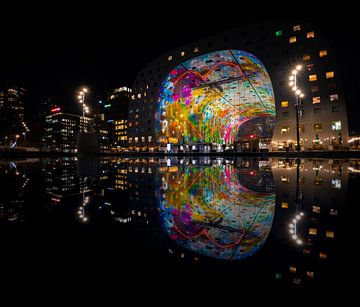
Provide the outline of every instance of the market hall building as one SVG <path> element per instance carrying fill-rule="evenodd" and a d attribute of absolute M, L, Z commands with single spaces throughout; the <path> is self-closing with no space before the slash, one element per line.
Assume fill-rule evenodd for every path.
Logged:
<path fill-rule="evenodd" d="M 128 123 L 128 145 L 130 150 L 141 151 L 184 152 L 260 151 L 295 150 L 296 138 L 296 95 L 289 81 L 289 76 L 296 66 L 301 65 L 302 69 L 297 73 L 297 85 L 305 96 L 300 100 L 299 117 L 299 129 L 301 150 L 334 150 L 346 148 L 348 137 L 348 127 L 346 107 L 339 74 L 333 53 L 326 39 L 317 28 L 310 24 L 300 21 L 280 21 L 252 24 L 207 38 L 168 52 L 150 63 L 139 73 L 133 86 L 133 91 L 130 101 Z"/>

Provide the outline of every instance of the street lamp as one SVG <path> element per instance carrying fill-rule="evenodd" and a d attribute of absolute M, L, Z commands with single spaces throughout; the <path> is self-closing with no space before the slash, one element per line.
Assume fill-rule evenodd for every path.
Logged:
<path fill-rule="evenodd" d="M 295 106 L 296 110 L 296 138 L 297 136 L 296 149 L 299 154 L 301 148 L 300 144 L 299 125 L 299 114 L 301 102 L 301 98 L 305 97 L 304 96 L 303 92 L 298 88 L 297 79 L 297 75 L 300 70 L 301 72 L 302 67 L 301 65 L 297 65 L 295 69 L 292 72 L 289 77 L 289 85 L 292 89 L 294 92 L 296 96 L 296 102 Z"/>

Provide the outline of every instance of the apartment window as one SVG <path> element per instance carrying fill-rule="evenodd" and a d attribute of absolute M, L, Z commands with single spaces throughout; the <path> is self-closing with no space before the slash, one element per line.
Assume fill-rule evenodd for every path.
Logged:
<path fill-rule="evenodd" d="M 320 252 L 319 254 L 319 258 L 323 260 L 326 260 L 328 256 L 327 255 L 326 253 Z"/>
<path fill-rule="evenodd" d="M 148 142 L 151 142 L 152 140 L 152 136 L 148 136 Z"/>
<path fill-rule="evenodd" d="M 327 50 L 321 50 L 320 52 L 319 50 L 319 55 L 320 57 L 324 57 L 327 56 L 328 53 Z"/>
<path fill-rule="evenodd" d="M 309 75 L 309 81 L 312 82 L 317 81 L 317 75 L 315 74 L 311 75 Z"/>
<path fill-rule="evenodd" d="M 282 117 L 285 118 L 289 117 L 289 112 L 282 112 Z"/>
<path fill-rule="evenodd" d="M 320 206 L 312 206 L 312 212 L 315 213 L 319 214 L 321 210 Z"/>
<path fill-rule="evenodd" d="M 168 56 L 168 61 L 172 61 L 173 59 L 173 57 L 172 56 Z"/>
<path fill-rule="evenodd" d="M 282 107 L 284 108 L 288 107 L 289 104 L 288 101 L 282 101 L 281 104 Z"/>
<path fill-rule="evenodd" d="M 312 69 L 313 71 L 314 65 L 315 64 L 307 64 L 306 66 L 306 70 L 310 72 Z"/>
<path fill-rule="evenodd" d="M 320 96 L 317 96 L 312 98 L 312 103 L 314 104 L 316 104 L 320 103 Z"/>
<path fill-rule="evenodd" d="M 301 30 L 301 26 L 300 25 L 296 25 L 294 26 L 293 27 L 293 31 L 300 31 Z"/>
<path fill-rule="evenodd" d="M 331 183 L 332 187 L 333 188 L 337 189 L 341 189 L 341 179 L 339 178 L 334 178 L 336 179 L 332 179 Z"/>
<path fill-rule="evenodd" d="M 286 202 L 282 202 L 281 207 L 281 208 L 288 209 L 288 203 Z"/>
<path fill-rule="evenodd" d="M 289 42 L 291 43 L 295 43 L 297 40 L 296 36 L 293 36 L 289 38 Z"/>
<path fill-rule="evenodd" d="M 334 72 L 332 71 L 328 72 L 326 72 L 326 79 L 329 79 L 334 78 Z"/>
<path fill-rule="evenodd" d="M 335 131 L 340 131 L 341 129 L 341 121 L 333 121 L 332 124 L 332 130 Z"/>
<path fill-rule="evenodd" d="M 145 137 L 141 137 L 141 142 L 145 143 L 143 142 L 145 142 Z"/>
<path fill-rule="evenodd" d="M 309 39 L 310 38 L 314 38 L 315 36 L 315 35 L 314 31 L 309 32 L 307 34 L 307 38 Z"/>
<path fill-rule="evenodd" d="M 330 101 L 333 102 L 337 102 L 339 99 L 338 94 L 331 94 L 330 97 Z"/>
<path fill-rule="evenodd" d="M 281 182 L 289 183 L 290 182 L 289 177 L 283 176 L 281 176 Z"/>
<path fill-rule="evenodd" d="M 180 54 L 182 57 L 185 56 L 185 52 L 183 50 Z"/>
<path fill-rule="evenodd" d="M 310 55 L 304 55 L 303 57 L 303 61 L 310 61 L 311 58 Z"/>
<path fill-rule="evenodd" d="M 320 132 L 321 130 L 322 132 L 322 123 L 315 123 L 314 126 L 314 131 Z"/>
<path fill-rule="evenodd" d="M 139 141 L 138 137 L 135 137 L 134 139 L 135 143 L 138 143 L 138 139 Z"/>
<path fill-rule="evenodd" d="M 289 126 L 285 126 L 281 128 L 281 134 L 289 132 Z"/>
<path fill-rule="evenodd" d="M 311 87 L 311 92 L 314 93 L 319 92 L 319 86 L 315 86 Z"/>
<path fill-rule="evenodd" d="M 321 108 L 314 108 L 314 114 L 317 115 L 321 114 Z"/>
<path fill-rule="evenodd" d="M 194 48 L 194 53 L 197 53 L 199 50 L 199 48 L 197 47 Z"/>
<path fill-rule="evenodd" d="M 336 112 L 340 112 L 340 107 L 338 106 L 333 106 L 332 108 L 332 112 L 335 113 Z"/>
<path fill-rule="evenodd" d="M 279 30 L 275 32 L 275 36 L 278 37 L 282 36 L 283 35 L 283 31 L 281 30 Z"/>
<path fill-rule="evenodd" d="M 309 228 L 309 234 L 312 235 L 317 235 L 317 229 L 315 228 Z"/>
<path fill-rule="evenodd" d="M 334 238 L 335 236 L 335 235 L 334 231 L 326 231 L 326 238 Z"/>
<path fill-rule="evenodd" d="M 314 278 L 314 272 L 308 271 L 307 271 L 307 277 L 310 278 Z"/>

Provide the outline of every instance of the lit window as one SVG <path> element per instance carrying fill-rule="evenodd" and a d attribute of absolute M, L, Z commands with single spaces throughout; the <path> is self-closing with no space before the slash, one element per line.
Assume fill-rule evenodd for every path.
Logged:
<path fill-rule="evenodd" d="M 317 186 L 321 186 L 323 183 L 323 179 L 318 177 L 317 176 L 314 180 L 314 185 Z"/>
<path fill-rule="evenodd" d="M 289 177 L 283 176 L 281 176 L 281 182 L 289 183 L 290 179 L 289 181 Z"/>
<path fill-rule="evenodd" d="M 333 121 L 332 124 L 332 130 L 335 131 L 340 131 L 341 129 L 341 121 Z"/>
<path fill-rule="evenodd" d="M 310 82 L 317 81 L 317 75 L 315 74 L 313 75 L 309 75 L 309 80 Z"/>
<path fill-rule="evenodd" d="M 320 52 L 319 50 L 319 55 L 320 57 L 324 57 L 327 56 L 327 50 L 321 50 Z"/>
<path fill-rule="evenodd" d="M 338 214 L 338 210 L 336 209 L 330 209 L 330 215 L 337 216 Z"/>
<path fill-rule="evenodd" d="M 132 137 L 129 137 L 129 141 L 128 139 L 129 143 L 132 143 Z"/>
<path fill-rule="evenodd" d="M 290 265 L 289 270 L 291 273 L 296 273 L 297 269 L 296 271 L 296 267 L 291 266 Z"/>
<path fill-rule="evenodd" d="M 289 127 L 287 126 L 285 126 L 281 128 L 281 133 L 284 133 L 289 132 Z"/>
<path fill-rule="evenodd" d="M 309 39 L 310 38 L 314 38 L 315 36 L 315 35 L 314 31 L 309 32 L 307 34 L 307 38 Z"/>
<path fill-rule="evenodd" d="M 145 137 L 141 137 L 141 142 L 145 142 Z"/>
<path fill-rule="evenodd" d="M 282 202 L 281 207 L 281 208 L 288 209 L 288 203 L 286 202 Z"/>
<path fill-rule="evenodd" d="M 168 61 L 170 61 L 174 58 L 172 56 L 168 56 Z"/>
<path fill-rule="evenodd" d="M 199 48 L 197 47 L 195 47 L 194 50 L 195 53 L 199 51 Z"/>
<path fill-rule="evenodd" d="M 288 101 L 283 101 L 282 100 L 281 105 L 283 108 L 288 107 L 288 103 L 289 105 Z"/>
<path fill-rule="evenodd" d="M 297 40 L 296 36 L 293 36 L 289 38 L 289 42 L 291 43 L 295 43 Z"/>
<path fill-rule="evenodd" d="M 278 37 L 282 36 L 283 32 L 282 30 L 279 30 L 275 32 L 275 36 Z"/>
<path fill-rule="evenodd" d="M 327 254 L 320 252 L 319 254 L 319 258 L 323 260 L 326 260 L 328 256 L 327 255 Z"/>
<path fill-rule="evenodd" d="M 314 67 L 314 64 L 308 64 L 307 66 L 306 64 L 306 69 L 307 71 L 311 71 Z"/>
<path fill-rule="evenodd" d="M 326 231 L 326 237 L 329 238 L 334 238 L 335 236 L 334 232 L 332 231 Z"/>
<path fill-rule="evenodd" d="M 314 130 L 318 132 L 322 131 L 322 123 L 315 123 L 314 126 Z"/>
<path fill-rule="evenodd" d="M 139 98 L 141 98 L 141 93 L 140 93 L 136 96 Z"/>
<path fill-rule="evenodd" d="M 185 56 L 185 52 L 183 51 L 179 54 L 181 54 L 181 56 Z"/>
<path fill-rule="evenodd" d="M 341 179 L 339 178 L 334 178 L 336 179 L 332 179 L 332 188 L 341 189 Z"/>
<path fill-rule="evenodd" d="M 137 142 L 138 144 L 138 137 L 136 137 L 134 139 L 136 144 Z"/>
<path fill-rule="evenodd" d="M 312 212 L 315 213 L 320 213 L 321 209 L 320 206 L 312 206 Z"/>
<path fill-rule="evenodd" d="M 317 235 L 317 229 L 315 228 L 309 228 L 309 234 L 312 235 Z"/>
<path fill-rule="evenodd" d="M 334 78 L 334 72 L 332 71 L 328 72 L 326 72 L 326 79 L 329 79 Z"/>
<path fill-rule="evenodd" d="M 301 30 L 301 26 L 300 25 L 296 25 L 294 26 L 293 27 L 293 31 L 300 31 Z"/>
<path fill-rule="evenodd" d="M 314 272 L 308 271 L 307 271 L 307 277 L 310 278 L 314 278 Z"/>
<path fill-rule="evenodd" d="M 303 57 L 303 61 L 310 61 L 311 58 L 310 55 L 304 55 Z"/>
<path fill-rule="evenodd" d="M 152 140 L 152 136 L 148 136 L 148 142 L 151 142 Z"/>
<path fill-rule="evenodd" d="M 312 99 L 313 104 L 316 104 L 320 103 L 320 97 L 318 96 L 314 97 Z"/>
<path fill-rule="evenodd" d="M 333 94 L 331 95 L 330 96 L 330 101 L 333 102 L 337 102 L 339 99 L 338 94 Z"/>

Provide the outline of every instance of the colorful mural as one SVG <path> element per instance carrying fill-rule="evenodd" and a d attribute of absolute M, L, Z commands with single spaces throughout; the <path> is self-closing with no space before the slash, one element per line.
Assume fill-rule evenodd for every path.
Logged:
<path fill-rule="evenodd" d="M 177 242 L 181 246 L 194 252 L 216 258 L 230 260 L 240 260 L 256 253 L 264 243 L 271 229 L 275 205 L 275 192 L 266 190 L 254 191 L 245 187 L 240 183 L 240 178 L 246 178 L 250 176 L 256 176 L 255 181 L 262 182 L 267 175 L 272 181 L 271 171 L 255 174 L 253 170 L 240 171 L 232 165 L 217 165 L 206 167 L 188 166 L 180 169 L 176 172 L 166 172 L 162 174 L 160 193 L 160 210 L 163 226 L 169 237 Z"/>
<path fill-rule="evenodd" d="M 263 64 L 253 55 L 244 51 L 232 50 L 226 50 L 206 54 L 187 61 L 173 69 L 164 81 L 160 92 L 159 107 L 156 117 L 156 131 L 160 142 L 187 144 L 207 143 L 224 144 L 233 143 L 236 139 L 239 127 L 251 119 L 259 117 L 275 117 L 275 106 L 273 90 L 270 78 Z"/>

